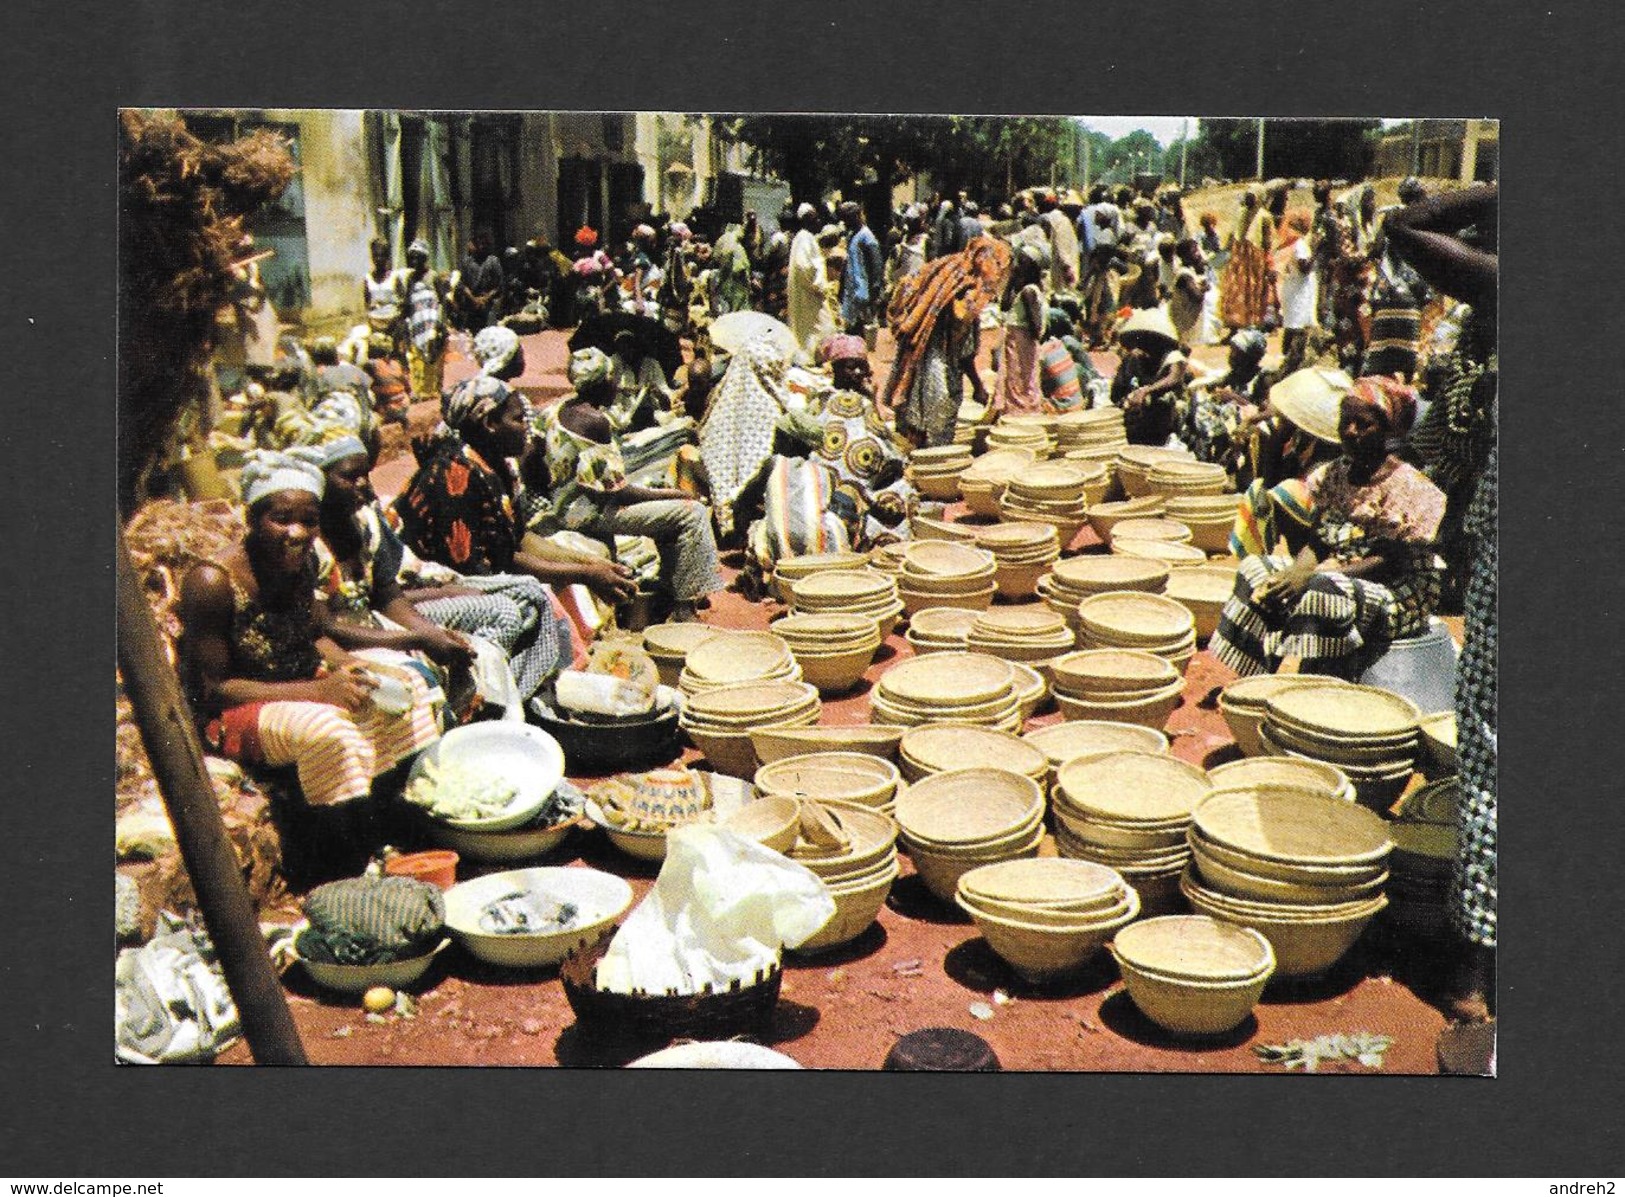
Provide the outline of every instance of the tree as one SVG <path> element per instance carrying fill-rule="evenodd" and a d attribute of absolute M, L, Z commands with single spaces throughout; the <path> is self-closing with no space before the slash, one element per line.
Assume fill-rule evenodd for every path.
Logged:
<path fill-rule="evenodd" d="M 1372 147 L 1368 133 L 1381 127 L 1376 120 L 1265 119 L 1264 177 L 1361 178 L 1368 172 L 1372 159 Z M 1255 177 L 1257 120 L 1246 118 L 1211 118 L 1200 121 L 1200 134 L 1217 152 L 1226 177 L 1242 179 Z"/>

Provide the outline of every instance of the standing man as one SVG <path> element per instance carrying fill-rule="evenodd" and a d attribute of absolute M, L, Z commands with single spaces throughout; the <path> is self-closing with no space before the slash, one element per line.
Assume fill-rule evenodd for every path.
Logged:
<path fill-rule="evenodd" d="M 493 321 L 504 289 L 505 279 L 501 262 L 495 252 L 493 235 L 488 228 L 481 227 L 474 230 L 467 247 L 467 252 L 459 265 L 459 276 L 454 298 L 461 328 L 471 333 L 480 331 Z"/>
<path fill-rule="evenodd" d="M 821 225 L 817 210 L 811 203 L 803 202 L 796 210 L 797 230 L 791 243 L 788 270 L 788 322 L 797 345 L 798 355 L 803 362 L 814 362 L 818 346 L 836 331 L 828 306 L 829 284 L 824 254 L 817 235 Z"/>
<path fill-rule="evenodd" d="M 842 202 L 837 211 L 837 217 L 848 232 L 846 264 L 842 277 L 840 301 L 842 322 L 847 332 L 862 336 L 874 319 L 876 305 L 884 286 L 884 256 L 876 236 L 867 225 L 864 212 L 856 202 Z"/>
<path fill-rule="evenodd" d="M 1080 277 L 1079 246 L 1072 219 L 1060 210 L 1058 197 L 1053 192 L 1045 191 L 1040 196 L 1038 202 L 1040 222 L 1046 227 L 1051 253 L 1051 267 L 1049 277 L 1049 290 L 1053 293 L 1072 291 L 1077 287 Z"/>

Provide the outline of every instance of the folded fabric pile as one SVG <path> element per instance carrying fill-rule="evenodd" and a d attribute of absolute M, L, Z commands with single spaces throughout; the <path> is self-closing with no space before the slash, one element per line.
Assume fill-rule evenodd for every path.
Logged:
<path fill-rule="evenodd" d="M 413 958 L 431 951 L 443 935 L 444 907 L 441 889 L 411 878 L 365 876 L 332 882 L 310 891 L 303 908 L 310 925 L 298 937 L 297 948 L 301 958 L 322 963 L 368 965 Z"/>

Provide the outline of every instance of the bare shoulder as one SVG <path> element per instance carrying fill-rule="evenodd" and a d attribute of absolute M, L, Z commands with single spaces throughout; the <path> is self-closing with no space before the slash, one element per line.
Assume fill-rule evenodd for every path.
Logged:
<path fill-rule="evenodd" d="M 612 433 L 612 428 L 606 415 L 601 411 L 585 403 L 568 403 L 559 412 L 559 422 L 570 431 L 599 443 L 609 443 Z"/>

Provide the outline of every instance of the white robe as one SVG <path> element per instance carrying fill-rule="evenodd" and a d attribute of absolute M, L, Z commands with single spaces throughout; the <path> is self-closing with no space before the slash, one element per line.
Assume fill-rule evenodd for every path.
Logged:
<path fill-rule="evenodd" d="M 792 242 L 787 284 L 789 325 L 795 338 L 799 354 L 808 362 L 815 362 L 819 344 L 838 331 L 828 305 L 828 278 L 824 256 L 816 236 L 805 228 L 797 232 Z"/>

